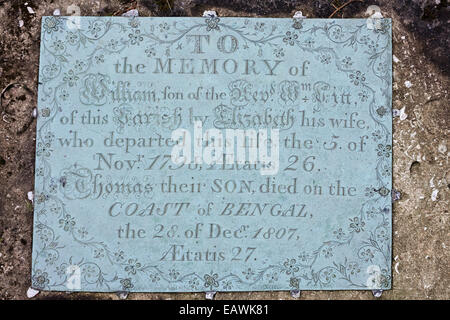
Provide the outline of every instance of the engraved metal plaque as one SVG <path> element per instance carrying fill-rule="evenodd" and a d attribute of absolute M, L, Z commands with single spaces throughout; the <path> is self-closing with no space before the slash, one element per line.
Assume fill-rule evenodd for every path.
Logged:
<path fill-rule="evenodd" d="M 42 22 L 36 150 L 32 287 L 42 290 L 160 292 L 295 290 L 346 290 L 389 289 L 391 285 L 391 189 L 392 185 L 391 44 L 391 19 L 366 20 L 358 19 L 187 18 L 43 17 Z"/>

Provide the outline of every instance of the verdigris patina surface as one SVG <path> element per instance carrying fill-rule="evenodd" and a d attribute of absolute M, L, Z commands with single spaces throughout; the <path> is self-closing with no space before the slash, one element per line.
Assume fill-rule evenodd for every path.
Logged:
<path fill-rule="evenodd" d="M 328 20 L 317 19 L 219 18 L 55 17 L 42 18 L 36 159 L 32 287 L 41 290 L 106 291 L 242 291 L 318 289 L 391 289 L 391 189 L 392 185 L 391 24 L 389 19 L 368 20 L 364 19 Z"/>

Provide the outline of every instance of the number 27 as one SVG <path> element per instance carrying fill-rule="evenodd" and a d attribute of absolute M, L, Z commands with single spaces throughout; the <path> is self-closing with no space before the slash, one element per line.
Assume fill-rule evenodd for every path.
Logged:
<path fill-rule="evenodd" d="M 232 250 L 233 255 L 232 261 L 241 261 L 242 259 L 241 253 L 242 253 L 243 249 L 240 247 L 234 247 Z M 256 249 L 256 247 L 248 247 L 246 248 L 245 249 L 245 253 L 246 255 L 244 261 L 247 262 L 250 258 Z"/>

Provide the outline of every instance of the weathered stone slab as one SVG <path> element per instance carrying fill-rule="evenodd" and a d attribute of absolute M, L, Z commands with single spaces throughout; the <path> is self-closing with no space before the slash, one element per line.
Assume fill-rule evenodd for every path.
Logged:
<path fill-rule="evenodd" d="M 32 279 L 32 288 L 65 291 L 129 291 L 152 292 L 379 289 L 391 288 L 391 190 L 392 186 L 391 43 L 391 23 L 388 18 L 375 21 L 359 19 L 177 18 L 43 17 L 42 25 L 36 156 L 35 206 Z M 247 134 L 245 160 L 239 164 L 237 152 L 232 163 L 225 155 L 235 151 L 234 140 L 225 140 L 232 134 Z M 173 163 L 180 149 L 186 163 Z"/>

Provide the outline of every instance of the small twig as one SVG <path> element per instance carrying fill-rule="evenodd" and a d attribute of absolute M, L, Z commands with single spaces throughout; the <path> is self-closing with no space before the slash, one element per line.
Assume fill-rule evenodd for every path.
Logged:
<path fill-rule="evenodd" d="M 353 2 L 363 2 L 363 0 L 349 0 L 349 1 L 340 6 L 341 7 L 336 8 L 336 10 L 327 18 L 332 18 L 335 14 L 348 5 Z M 333 6 L 334 8 L 334 5 Z"/>
<path fill-rule="evenodd" d="M 133 3 L 131 5 L 124 9 L 120 9 L 116 11 L 111 15 L 113 16 L 117 16 L 129 11 L 130 10 L 136 9 L 137 5 L 137 4 L 134 0 Z"/>
<path fill-rule="evenodd" d="M 166 2 L 171 12 L 172 12 L 172 10 L 169 0 L 166 0 Z"/>

